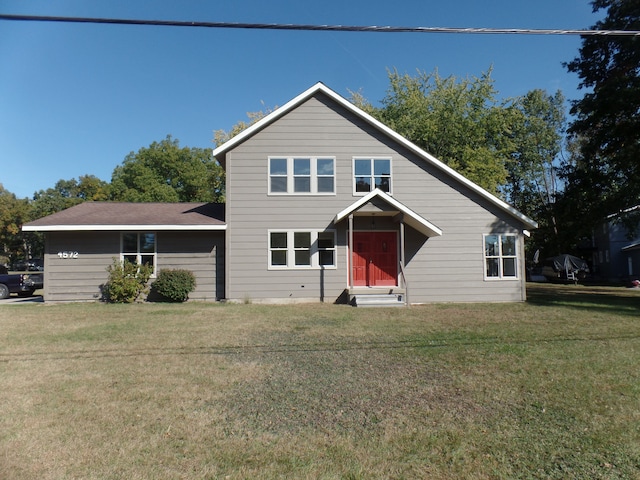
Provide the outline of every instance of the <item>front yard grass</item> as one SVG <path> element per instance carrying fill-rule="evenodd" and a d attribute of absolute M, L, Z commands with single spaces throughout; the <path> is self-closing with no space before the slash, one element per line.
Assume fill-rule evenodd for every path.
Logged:
<path fill-rule="evenodd" d="M 446 304 L 417 306 L 407 309 L 367 309 L 333 305 L 264 306 L 192 303 L 115 305 L 98 304 L 2 305 L 0 311 L 0 478 L 16 479 L 343 478 L 350 479 L 401 478 L 574 478 L 607 479 L 640 478 L 640 290 L 553 285 L 529 285 L 529 302 L 521 304 Z"/>

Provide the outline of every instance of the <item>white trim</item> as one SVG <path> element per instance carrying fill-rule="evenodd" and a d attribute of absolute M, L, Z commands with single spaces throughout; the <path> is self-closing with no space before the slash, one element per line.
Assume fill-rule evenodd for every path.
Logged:
<path fill-rule="evenodd" d="M 395 199 L 388 194 L 378 189 L 374 189 L 373 191 L 358 200 L 345 209 L 340 212 L 335 216 L 334 221 L 336 224 L 372 200 L 373 198 L 378 197 L 384 200 L 390 205 L 408 217 L 404 222 L 429 237 L 434 236 L 440 236 L 443 234 L 442 230 Z"/>
<path fill-rule="evenodd" d="M 50 232 L 59 231 L 148 231 L 152 230 L 179 231 L 223 231 L 227 229 L 227 225 L 177 225 L 173 224 L 169 225 L 146 225 L 142 224 L 130 225 L 104 225 L 59 225 L 37 226 L 23 226 L 22 231 Z"/>
<path fill-rule="evenodd" d="M 373 181 L 372 186 L 374 191 L 377 187 L 375 185 L 375 175 L 374 166 L 375 160 L 389 160 L 389 192 L 384 192 L 389 195 L 393 195 L 393 158 L 390 156 L 378 156 L 374 155 L 370 156 L 357 155 L 352 157 L 352 192 L 353 196 L 364 196 L 371 192 L 371 190 L 367 192 L 358 192 L 356 189 L 356 183 L 355 162 L 358 160 L 369 160 L 371 163 L 371 173 L 368 178 Z"/>
<path fill-rule="evenodd" d="M 509 214 L 523 222 L 527 228 L 537 228 L 539 224 L 514 208 L 466 178 L 430 154 L 403 137 L 320 82 L 314 85 L 294 98 L 278 109 L 263 118 L 227 142 L 213 150 L 214 157 L 225 153 L 261 129 L 284 115 L 311 97 L 318 92 L 322 92 L 343 107 L 361 118 L 365 121 L 432 165 L 445 173 Z"/>
<path fill-rule="evenodd" d="M 336 157 L 331 155 L 323 156 L 295 155 L 269 155 L 267 158 L 267 194 L 270 196 L 336 196 Z M 295 192 L 295 181 L 294 166 L 295 160 L 309 160 L 310 164 L 310 175 L 304 177 L 309 177 L 310 187 L 310 191 L 306 192 Z M 285 160 L 287 165 L 286 170 L 286 175 L 276 175 L 275 178 L 286 178 L 286 192 L 271 192 L 271 160 Z M 333 175 L 318 175 L 318 160 L 331 160 L 333 163 Z M 333 178 L 332 192 L 318 192 L 318 178 Z"/>
<path fill-rule="evenodd" d="M 126 256 L 136 256 L 136 264 L 141 265 L 142 263 L 141 258 L 144 256 L 153 256 L 153 266 L 150 278 L 156 278 L 158 270 L 158 264 L 157 243 L 158 237 L 157 232 L 143 231 L 120 232 L 120 261 L 124 262 Z M 140 234 L 153 234 L 153 243 L 154 249 L 153 253 L 147 252 L 141 252 L 140 247 Z M 124 234 L 136 234 L 136 252 L 124 252 Z"/>
<path fill-rule="evenodd" d="M 336 270 L 338 267 L 337 255 L 338 251 L 337 240 L 337 231 L 334 229 L 306 229 L 302 228 L 294 229 L 267 229 L 267 269 L 273 271 L 310 270 L 318 270 L 322 269 L 331 270 Z M 272 250 L 271 243 L 271 233 L 285 233 L 287 236 L 287 245 L 286 250 L 287 254 L 287 265 L 271 265 L 271 254 Z M 295 265 L 295 252 L 294 233 L 310 233 L 310 245 L 309 249 L 310 261 L 310 265 Z M 319 249 L 317 244 L 319 234 L 324 232 L 333 233 L 333 249 Z M 320 265 L 319 258 L 321 251 L 334 251 L 334 265 Z M 275 249 L 281 251 L 286 249 Z"/>
<path fill-rule="evenodd" d="M 513 281 L 521 279 L 520 264 L 520 257 L 519 252 L 520 236 L 516 233 L 504 232 L 506 233 L 490 233 L 482 235 L 483 245 L 483 268 L 484 280 L 489 282 L 502 281 Z M 507 236 L 515 237 L 515 255 L 503 255 L 502 250 L 502 238 Z M 490 236 L 498 236 L 498 248 L 499 250 L 497 255 L 491 255 L 487 256 L 486 251 L 486 238 Z M 512 276 L 505 276 L 503 270 L 503 259 L 514 259 L 515 263 L 516 275 Z M 498 276 L 491 276 L 487 275 L 487 259 L 498 259 Z"/>

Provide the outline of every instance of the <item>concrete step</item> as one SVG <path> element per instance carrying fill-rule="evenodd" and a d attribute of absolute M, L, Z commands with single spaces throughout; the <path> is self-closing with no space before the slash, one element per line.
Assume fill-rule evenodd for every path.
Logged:
<path fill-rule="evenodd" d="M 352 305 L 359 307 L 398 307 L 405 306 L 403 294 L 357 294 L 352 296 Z"/>

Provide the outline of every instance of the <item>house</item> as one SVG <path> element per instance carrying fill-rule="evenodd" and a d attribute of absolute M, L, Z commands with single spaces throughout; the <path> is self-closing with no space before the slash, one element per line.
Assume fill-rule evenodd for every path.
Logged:
<path fill-rule="evenodd" d="M 141 205 L 84 204 L 25 225 L 24 231 L 46 231 L 45 300 L 95 298 L 113 257 L 133 259 L 133 235 L 137 235 L 136 259 L 144 262 L 147 234 L 154 238 L 154 268 L 194 267 L 199 288 L 190 298 L 261 302 L 338 302 L 398 304 L 435 302 L 522 301 L 526 298 L 524 254 L 524 239 L 537 223 L 495 197 L 335 93 L 319 82 L 212 152 L 226 171 L 226 202 L 223 213 L 215 205 L 153 204 L 153 215 L 147 222 Z M 124 223 L 119 213 L 106 214 L 111 208 L 130 213 L 131 223 Z"/>
<path fill-rule="evenodd" d="M 640 205 L 627 209 L 620 213 L 611 215 L 593 232 L 592 240 L 593 249 L 592 260 L 594 275 L 601 280 L 617 283 L 626 283 L 640 278 L 640 237 L 637 231 L 630 234 L 623 221 L 625 216 L 636 214 L 640 211 Z"/>

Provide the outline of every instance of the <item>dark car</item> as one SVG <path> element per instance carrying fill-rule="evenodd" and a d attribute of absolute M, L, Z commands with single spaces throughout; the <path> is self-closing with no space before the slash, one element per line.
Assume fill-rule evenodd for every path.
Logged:
<path fill-rule="evenodd" d="M 18 261 L 13 264 L 12 269 L 14 271 L 43 271 L 44 269 L 43 260 L 38 258 L 34 258 L 36 259 L 22 260 Z"/>

